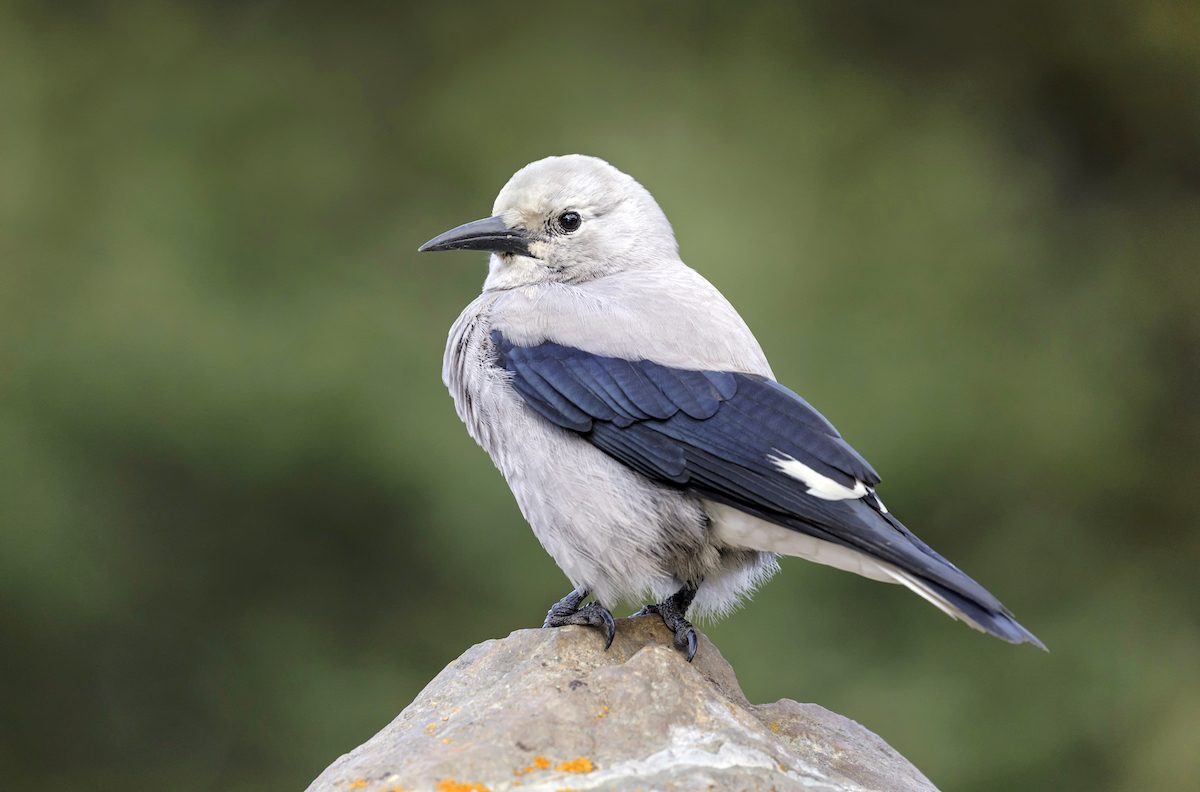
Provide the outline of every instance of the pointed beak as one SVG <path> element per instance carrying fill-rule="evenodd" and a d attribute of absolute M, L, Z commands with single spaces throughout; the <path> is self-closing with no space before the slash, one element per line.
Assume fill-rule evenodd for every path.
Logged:
<path fill-rule="evenodd" d="M 531 235 L 523 229 L 508 227 L 500 216 L 496 216 L 464 224 L 436 236 L 419 247 L 418 252 L 429 252 L 453 250 L 474 250 L 501 253 L 511 253 L 523 256 L 530 256 L 529 243 L 533 241 Z"/>

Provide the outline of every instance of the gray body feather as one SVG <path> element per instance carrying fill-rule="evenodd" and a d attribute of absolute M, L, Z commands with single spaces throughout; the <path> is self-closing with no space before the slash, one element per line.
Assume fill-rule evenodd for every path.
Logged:
<path fill-rule="evenodd" d="M 528 347 L 550 340 L 605 355 L 646 359 L 677 367 L 683 364 L 771 375 L 763 353 L 739 316 L 713 286 L 681 262 L 634 278 L 617 274 L 579 286 L 555 283 L 486 291 L 464 310 L 450 331 L 442 375 L 468 432 L 488 453 L 504 477 L 539 541 L 575 586 L 585 588 L 606 605 L 664 599 L 686 582 L 703 582 L 692 608 L 700 615 L 725 613 L 777 569 L 774 553 L 729 545 L 717 535 L 703 500 L 679 489 L 660 485 L 626 467 L 570 431 L 554 426 L 533 412 L 513 390 L 506 372 L 495 364 L 492 330 Z M 680 300 L 700 310 L 679 310 Z"/>

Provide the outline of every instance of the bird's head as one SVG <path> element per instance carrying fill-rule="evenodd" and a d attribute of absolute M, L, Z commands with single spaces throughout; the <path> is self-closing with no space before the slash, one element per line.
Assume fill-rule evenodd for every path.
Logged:
<path fill-rule="evenodd" d="M 486 288 L 511 288 L 549 282 L 579 283 L 625 270 L 650 267 L 677 260 L 677 245 L 669 222 L 650 193 L 635 180 L 599 158 L 580 155 L 550 157 L 531 163 L 515 173 L 496 198 L 492 217 L 458 226 L 426 242 L 419 251 L 479 250 L 492 252 Z"/>

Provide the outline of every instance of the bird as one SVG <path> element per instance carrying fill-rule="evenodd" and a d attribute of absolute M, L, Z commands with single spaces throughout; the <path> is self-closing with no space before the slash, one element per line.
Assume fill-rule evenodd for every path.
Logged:
<path fill-rule="evenodd" d="M 660 617 L 690 663 L 699 642 L 691 619 L 722 617 L 736 608 L 779 569 L 779 556 L 797 557 L 909 589 L 954 619 L 1010 643 L 1045 647 L 995 596 L 916 536 L 888 510 L 876 491 L 881 477 L 813 405 L 777 381 L 760 345 L 740 314 L 710 282 L 682 261 L 671 224 L 653 196 L 637 180 L 597 157 L 574 154 L 536 160 L 517 171 L 497 195 L 490 216 L 443 232 L 419 247 L 419 252 L 478 251 L 490 253 L 482 293 L 465 308 L 450 329 L 441 372 L 459 417 L 502 474 L 539 542 L 574 587 L 549 609 L 542 626 L 586 625 L 603 630 L 606 650 L 617 631 L 611 609 L 620 603 L 649 603 L 635 614 Z"/>

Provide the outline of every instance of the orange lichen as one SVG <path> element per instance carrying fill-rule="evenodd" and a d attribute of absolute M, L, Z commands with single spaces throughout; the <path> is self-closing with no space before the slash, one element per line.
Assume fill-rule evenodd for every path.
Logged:
<path fill-rule="evenodd" d="M 539 770 L 544 770 L 549 769 L 552 765 L 552 761 L 544 756 L 539 755 L 534 757 L 533 762 L 525 767 L 513 770 L 514 776 L 519 776 L 529 774 Z"/>
<path fill-rule="evenodd" d="M 491 792 L 485 785 L 476 783 L 460 783 L 452 779 L 445 779 L 437 783 L 436 787 L 439 792 Z"/>
<path fill-rule="evenodd" d="M 576 773 L 589 773 L 594 770 L 594 766 L 591 760 L 586 757 L 578 757 L 578 758 L 558 764 L 556 769 L 561 772 Z"/>
<path fill-rule="evenodd" d="M 363 778 L 357 778 L 350 782 L 348 786 L 349 789 L 363 789 L 368 786 L 368 782 Z"/>

